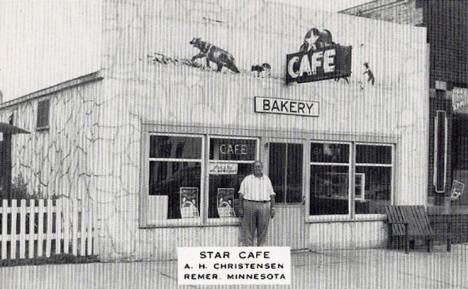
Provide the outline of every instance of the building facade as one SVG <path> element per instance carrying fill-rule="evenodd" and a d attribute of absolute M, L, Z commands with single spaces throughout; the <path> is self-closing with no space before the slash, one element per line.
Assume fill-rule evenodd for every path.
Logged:
<path fill-rule="evenodd" d="M 101 260 L 147 260 L 175 258 L 178 246 L 238 246 L 240 239 L 237 211 L 239 186 L 255 160 L 261 160 L 276 192 L 277 213 L 270 226 L 268 245 L 316 249 L 380 247 L 386 243 L 384 206 L 390 204 L 427 204 L 428 170 L 428 51 L 425 28 L 414 27 L 260 1 L 236 2 L 222 4 L 193 1 L 103 1 L 102 66 L 100 71 L 0 105 L 0 121 L 14 115 L 16 125 L 30 131 L 29 135 L 14 136 L 12 140 L 12 176 L 23 176 L 31 190 L 45 191 L 49 195 L 75 196 L 92 201 L 98 206 L 98 249 Z M 48 108 L 48 118 L 44 120 L 38 110 Z"/>
<path fill-rule="evenodd" d="M 467 145 L 465 128 L 468 124 L 466 115 L 468 98 L 468 57 L 466 37 L 468 26 L 466 20 L 468 16 L 468 3 L 463 1 L 414 0 L 381 0 L 370 2 L 341 11 L 342 13 L 427 28 L 427 41 L 430 47 L 430 83 L 430 134 L 429 142 L 430 148 L 429 165 L 428 194 L 431 200 L 429 204 L 451 206 L 452 211 L 467 211 L 468 197 L 464 188 L 468 181 L 468 174 L 466 170 L 466 157 Z M 447 138 L 446 147 L 441 149 L 446 155 L 440 155 L 441 148 L 436 146 L 442 141 L 436 141 L 437 121 L 440 116 L 447 118 Z M 441 162 L 437 163 L 437 158 L 444 161 L 444 167 Z M 455 197 L 451 197 L 452 193 L 455 193 Z"/>

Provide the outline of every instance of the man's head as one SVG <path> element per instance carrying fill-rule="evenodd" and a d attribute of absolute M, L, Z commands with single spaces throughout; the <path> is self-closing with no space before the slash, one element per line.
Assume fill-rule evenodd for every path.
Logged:
<path fill-rule="evenodd" d="M 253 174 L 257 177 L 261 177 L 263 174 L 263 165 L 261 161 L 255 161 L 253 164 Z"/>

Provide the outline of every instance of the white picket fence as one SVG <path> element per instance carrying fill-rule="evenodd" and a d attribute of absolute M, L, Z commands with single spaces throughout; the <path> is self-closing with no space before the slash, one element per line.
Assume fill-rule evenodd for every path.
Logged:
<path fill-rule="evenodd" d="M 9 201 L 3 200 L 0 209 L 0 259 L 29 259 L 39 257 L 48 257 L 58 254 L 70 254 L 76 256 L 95 256 L 94 247 L 95 232 L 94 211 L 90 203 L 69 199 L 61 199 L 54 201 L 42 200 L 32 202 L 24 200 L 13 200 Z"/>

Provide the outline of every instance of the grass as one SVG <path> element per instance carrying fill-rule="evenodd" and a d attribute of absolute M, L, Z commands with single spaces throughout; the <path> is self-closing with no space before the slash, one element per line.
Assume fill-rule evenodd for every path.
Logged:
<path fill-rule="evenodd" d="M 40 265 L 57 264 L 73 264 L 94 263 L 99 262 L 97 256 L 76 256 L 69 254 L 56 254 L 58 255 L 53 255 L 49 257 L 38 257 L 30 259 L 12 259 L 0 260 L 0 267 L 15 266 Z"/>

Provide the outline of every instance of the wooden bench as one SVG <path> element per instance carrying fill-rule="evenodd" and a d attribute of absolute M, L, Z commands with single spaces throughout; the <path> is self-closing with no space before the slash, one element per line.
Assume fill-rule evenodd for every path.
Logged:
<path fill-rule="evenodd" d="M 436 237 L 430 221 L 425 210 L 424 206 L 386 206 L 387 221 L 388 227 L 388 248 L 392 248 L 392 244 L 396 241 L 404 237 L 405 252 L 409 253 L 409 245 L 410 241 L 415 241 L 418 239 L 422 239 L 426 241 L 428 252 L 432 252 L 434 238 Z M 441 236 L 447 240 L 447 251 L 451 251 L 451 236 L 450 232 L 451 222 L 447 221 L 447 231 Z"/>

